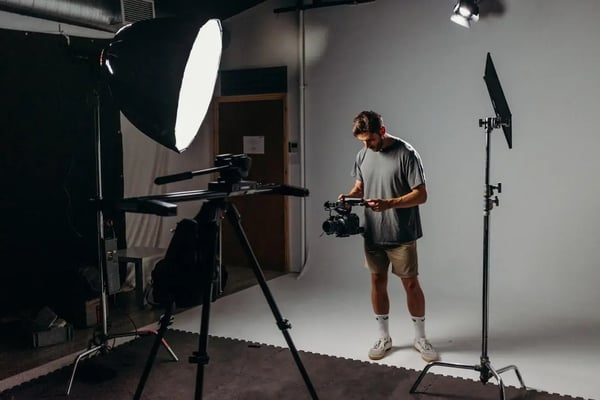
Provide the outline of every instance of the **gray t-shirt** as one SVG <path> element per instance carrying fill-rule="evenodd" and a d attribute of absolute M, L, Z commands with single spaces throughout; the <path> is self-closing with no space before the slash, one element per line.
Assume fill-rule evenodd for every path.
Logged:
<path fill-rule="evenodd" d="M 417 151 L 408 143 L 395 137 L 396 142 L 379 152 L 375 152 L 364 147 L 358 152 L 356 158 L 352 172 L 352 176 L 363 183 L 364 191 L 364 198 L 387 199 L 404 195 L 408 193 L 414 188 L 425 183 L 425 177 L 421 159 Z M 376 212 L 368 208 L 364 209 L 364 236 L 367 243 L 385 246 L 394 246 L 418 239 L 422 236 L 422 230 L 418 206 L 407 208 L 394 208 L 380 212 Z"/>

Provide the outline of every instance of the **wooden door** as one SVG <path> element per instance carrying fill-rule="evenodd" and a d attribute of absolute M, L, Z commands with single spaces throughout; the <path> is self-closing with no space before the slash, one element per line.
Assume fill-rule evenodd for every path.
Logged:
<path fill-rule="evenodd" d="M 217 97 L 215 103 L 215 155 L 227 153 L 238 154 L 245 153 L 251 158 L 252 162 L 247 180 L 263 183 L 287 183 L 287 159 L 286 98 L 285 94 L 264 95 L 231 96 Z M 289 271 L 287 223 L 287 202 L 285 196 L 277 195 L 251 195 L 228 198 L 240 211 L 242 225 L 255 254 L 262 268 L 283 271 Z M 225 266 L 251 266 L 251 262 L 247 257 L 238 239 L 229 223 L 225 220 L 222 226 L 222 261 Z"/>

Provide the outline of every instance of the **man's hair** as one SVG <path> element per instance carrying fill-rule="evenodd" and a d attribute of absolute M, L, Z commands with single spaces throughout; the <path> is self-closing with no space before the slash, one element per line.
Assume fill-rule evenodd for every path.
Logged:
<path fill-rule="evenodd" d="M 353 135 L 356 136 L 363 133 L 379 133 L 383 125 L 383 121 L 381 115 L 373 111 L 363 111 L 355 117 L 353 121 Z"/>

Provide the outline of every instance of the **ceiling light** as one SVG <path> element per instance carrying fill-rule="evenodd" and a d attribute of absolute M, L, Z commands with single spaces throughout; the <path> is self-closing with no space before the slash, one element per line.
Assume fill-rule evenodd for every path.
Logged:
<path fill-rule="evenodd" d="M 479 8 L 476 0 L 459 0 L 455 6 L 453 12 L 452 16 L 450 17 L 451 21 L 460 25 L 469 29 L 471 22 L 475 22 L 479 20 Z"/>

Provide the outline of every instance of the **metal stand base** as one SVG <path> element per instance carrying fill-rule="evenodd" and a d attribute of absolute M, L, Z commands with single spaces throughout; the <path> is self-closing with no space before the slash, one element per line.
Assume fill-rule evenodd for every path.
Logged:
<path fill-rule="evenodd" d="M 500 400 L 505 400 L 505 388 L 500 374 L 509 370 L 514 370 L 521 385 L 521 388 L 526 389 L 524 382 L 518 368 L 514 365 L 510 365 L 497 370 L 493 369 L 488 359 L 482 359 L 481 364 L 477 365 L 470 365 L 437 361 L 429 363 L 423 370 L 411 388 L 409 393 L 413 394 L 416 393 L 418 387 L 429 369 L 435 366 L 439 366 L 452 368 L 467 369 L 480 372 L 480 379 L 483 384 L 486 384 L 493 376 L 499 384 Z"/>
<path fill-rule="evenodd" d="M 73 370 L 66 391 L 66 396 L 69 396 L 77 369 L 78 365 L 80 361 L 97 353 L 107 353 L 110 349 L 108 342 L 113 339 L 124 337 L 133 337 L 153 334 L 158 335 L 156 331 L 151 330 L 143 331 L 135 331 L 123 333 L 109 334 L 108 329 L 107 315 L 108 311 L 107 296 L 110 294 L 107 281 L 107 260 L 117 257 L 116 251 L 108 250 L 105 245 L 104 226 L 104 215 L 102 206 L 103 194 L 102 166 L 101 123 L 101 112 L 100 95 L 98 91 L 94 90 L 94 97 L 95 101 L 94 114 L 95 155 L 97 203 L 96 220 L 98 232 L 97 237 L 98 262 L 101 292 L 100 294 L 102 325 L 102 332 L 100 336 L 99 344 L 93 339 L 91 340 L 87 350 L 77 356 L 74 362 Z M 167 350 L 175 361 L 179 360 L 166 341 L 161 337 L 162 344 Z"/>
<path fill-rule="evenodd" d="M 68 384 L 66 392 L 66 396 L 69 396 L 72 387 L 79 362 L 98 353 L 105 354 L 112 348 L 108 344 L 109 341 L 113 339 L 127 337 L 135 337 L 140 336 L 155 335 L 160 338 L 162 345 L 168 352 L 173 360 L 174 361 L 178 361 L 179 359 L 165 339 L 155 330 L 145 330 L 141 331 L 111 334 L 104 337 L 101 344 L 89 348 L 77 356 L 74 362 L 73 369 Z"/>

